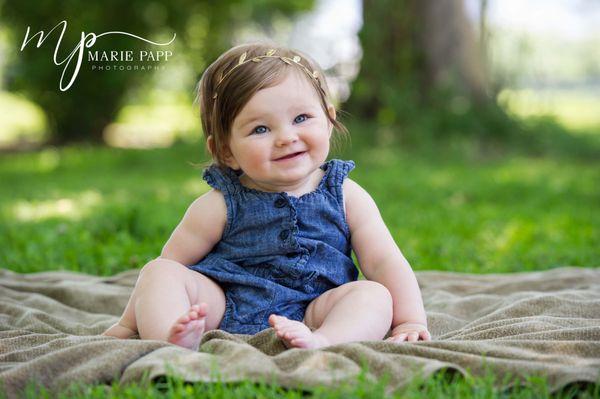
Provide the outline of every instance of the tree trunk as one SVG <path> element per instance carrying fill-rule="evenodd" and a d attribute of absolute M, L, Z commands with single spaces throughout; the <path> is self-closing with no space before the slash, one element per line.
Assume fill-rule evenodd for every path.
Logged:
<path fill-rule="evenodd" d="M 487 99 L 483 64 L 471 22 L 467 17 L 464 6 L 463 0 L 425 0 L 427 1 L 416 1 L 419 8 L 420 18 L 423 22 L 422 27 L 419 31 L 419 40 L 423 47 L 427 81 L 436 86 L 449 86 L 461 94 L 465 94 L 480 105 Z"/>
<path fill-rule="evenodd" d="M 488 101 L 485 84 L 483 66 L 471 24 L 466 15 L 462 0 L 363 0 L 363 27 L 359 35 L 363 51 L 360 74 L 353 84 L 351 96 L 345 107 L 351 114 L 362 118 L 375 119 L 380 123 L 392 125 L 413 117 L 415 111 L 429 104 L 429 96 L 437 88 L 449 89 L 464 96 L 474 103 L 480 104 Z"/>

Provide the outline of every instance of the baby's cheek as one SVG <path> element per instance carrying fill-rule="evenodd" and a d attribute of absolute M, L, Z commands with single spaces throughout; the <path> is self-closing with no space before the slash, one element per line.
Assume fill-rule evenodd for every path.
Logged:
<path fill-rule="evenodd" d="M 315 138 L 312 144 L 313 147 L 317 149 L 320 155 L 328 156 L 327 155 L 328 153 L 330 148 L 330 144 L 329 137 L 324 137 L 320 136 L 322 137 Z"/>
<path fill-rule="evenodd" d="M 243 150 L 241 154 L 244 160 L 247 165 L 254 168 L 260 165 L 265 159 L 264 151 L 259 148 L 248 147 Z"/>
<path fill-rule="evenodd" d="M 272 167 L 271 162 L 271 152 L 262 151 L 260 152 L 255 152 L 250 155 L 248 162 L 252 169 L 256 173 L 266 173 Z"/>

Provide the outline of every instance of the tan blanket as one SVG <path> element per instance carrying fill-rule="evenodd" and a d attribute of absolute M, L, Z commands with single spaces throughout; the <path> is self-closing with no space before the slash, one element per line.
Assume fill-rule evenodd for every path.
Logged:
<path fill-rule="evenodd" d="M 499 385 L 505 375 L 522 376 L 536 374 L 547 375 L 551 392 L 575 381 L 598 382 L 600 378 L 600 269 L 571 268 L 565 267 L 542 272 L 479 275 L 429 271 L 416 273 L 423 293 L 433 341 L 401 344 L 376 341 L 335 345 L 321 350 L 287 350 L 270 329 L 251 336 L 229 334 L 222 331 L 211 331 L 205 334 L 199 351 L 195 352 L 158 341 L 122 340 L 97 335 L 117 320 L 125 305 L 137 277 L 138 270 L 127 271 L 111 277 L 101 277 L 69 272 L 48 272 L 23 275 L 0 269 L 0 380 L 9 396 L 15 396 L 31 379 L 53 390 L 61 389 L 73 381 L 89 383 L 120 381 L 140 381 L 145 372 L 151 379 L 171 372 L 191 381 L 215 381 L 214 366 L 219 370 L 221 381 L 254 380 L 276 380 L 283 386 L 309 388 L 318 384 L 333 386 L 355 380 L 362 364 L 369 365 L 368 377 L 377 380 L 387 372 L 391 375 L 389 391 L 402 387 L 418 373 L 426 377 L 439 369 L 448 368 L 480 376 L 488 366 L 498 377 Z"/>

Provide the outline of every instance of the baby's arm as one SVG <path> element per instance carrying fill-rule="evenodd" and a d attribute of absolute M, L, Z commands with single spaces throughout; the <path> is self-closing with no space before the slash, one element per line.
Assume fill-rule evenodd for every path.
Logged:
<path fill-rule="evenodd" d="M 420 336 L 424 339 L 429 339 L 429 334 L 427 330 L 427 320 L 419 287 L 414 272 L 396 244 L 386 226 L 374 201 L 366 191 L 351 179 L 345 179 L 343 187 L 344 199 L 347 220 L 351 234 L 351 244 L 358 260 L 360 269 L 366 278 L 380 283 L 387 287 L 393 297 L 393 305 L 392 336 L 398 336 L 405 333 L 401 340 L 408 337 L 411 341 Z M 417 332 L 412 338 L 407 335 L 411 332 Z"/>
<path fill-rule="evenodd" d="M 160 257 L 176 261 L 186 266 L 195 264 L 207 254 L 221 238 L 225 227 L 227 215 L 226 205 L 223 196 L 221 192 L 213 189 L 195 200 L 189 207 L 180 223 L 175 229 L 162 250 Z"/>

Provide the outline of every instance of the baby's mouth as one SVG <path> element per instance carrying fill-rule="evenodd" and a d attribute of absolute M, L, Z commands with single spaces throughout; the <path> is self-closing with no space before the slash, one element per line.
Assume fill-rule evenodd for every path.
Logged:
<path fill-rule="evenodd" d="M 305 153 L 305 151 L 301 151 L 303 152 L 297 152 L 275 159 L 275 161 L 286 160 L 286 159 L 290 159 Z"/>

